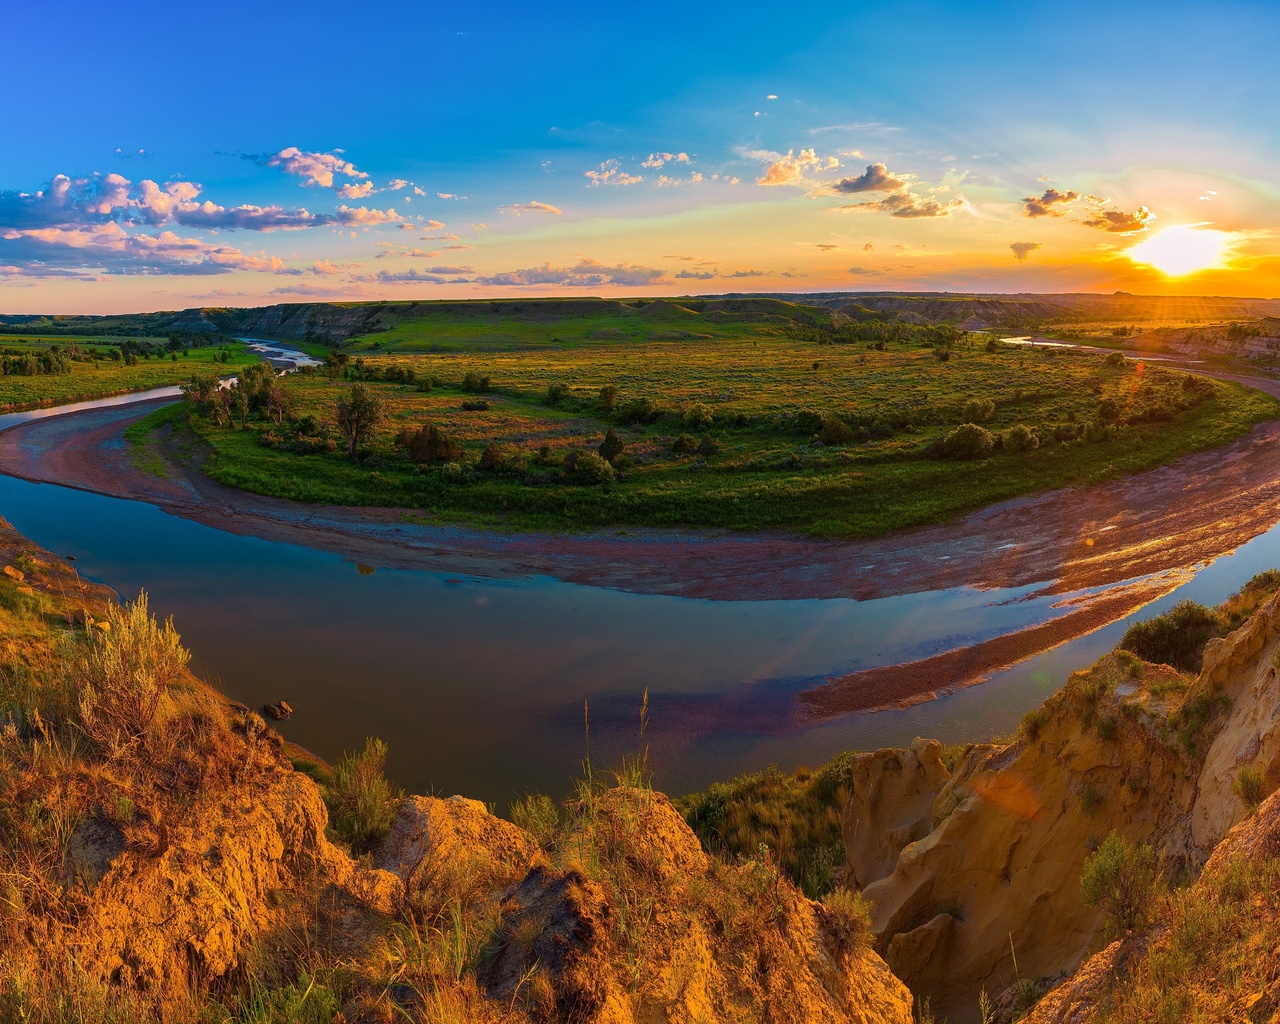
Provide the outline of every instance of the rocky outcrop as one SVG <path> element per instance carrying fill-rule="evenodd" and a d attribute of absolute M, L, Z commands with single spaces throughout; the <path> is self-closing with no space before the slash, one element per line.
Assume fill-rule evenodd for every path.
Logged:
<path fill-rule="evenodd" d="M 400 802 L 391 831 L 375 856 L 375 865 L 399 877 L 408 893 L 427 887 L 438 887 L 444 877 L 465 871 L 465 883 L 454 877 L 453 882 L 477 893 L 493 894 L 518 881 L 527 871 L 538 846 L 526 832 L 488 812 L 482 803 L 457 796 L 447 799 L 411 795 Z"/>
<path fill-rule="evenodd" d="M 1024 1019 L 1027 1024 L 1082 1024 L 1108 1018 L 1107 1010 L 1121 992 L 1134 969 L 1141 971 L 1143 960 L 1170 940 L 1170 924 L 1159 921 L 1150 931 L 1119 939 L 1083 962 L 1078 969 L 1047 993 Z M 1280 792 L 1266 800 L 1255 813 L 1233 827 L 1216 847 L 1193 891 L 1215 886 L 1241 864 L 1255 867 L 1280 860 Z M 1254 956 L 1247 957 L 1231 979 L 1189 975 L 1184 980 L 1187 985 L 1235 986 L 1240 1013 L 1231 1018 L 1263 1024 L 1280 1024 L 1280 966 L 1269 943 Z M 1280 923 L 1275 920 L 1275 901 L 1271 898 L 1249 908 L 1245 925 L 1222 937 L 1243 949 L 1258 945 L 1257 939 L 1275 932 Z M 1203 924 L 1197 923 L 1191 929 L 1203 933 Z"/>
<path fill-rule="evenodd" d="M 390 872 L 364 870 L 325 838 L 327 812 L 313 781 L 275 760 L 269 743 L 242 784 L 205 796 L 191 812 L 162 825 L 156 849 L 122 848 L 94 889 L 89 911 L 72 938 L 84 965 L 113 982 L 146 991 L 217 980 L 239 967 L 257 937 L 300 923 L 308 898 L 344 898 L 372 914 L 391 914 L 401 889 Z"/>
<path fill-rule="evenodd" d="M 1280 789 L 1280 672 L 1277 668 L 1280 631 L 1280 595 L 1276 595 L 1228 638 L 1211 640 L 1206 647 L 1201 673 L 1186 699 L 1186 706 L 1222 707 L 1221 724 L 1209 745 L 1197 783 L 1197 793 L 1190 824 L 1190 853 L 1202 861 L 1228 831 L 1250 811 L 1238 789 L 1242 771 L 1259 775 L 1263 794 Z"/>
<path fill-rule="evenodd" d="M 882 751 L 855 759 L 852 793 L 845 816 L 846 877 L 858 884 L 871 902 L 878 947 L 897 976 L 954 1024 L 978 1020 L 979 994 L 998 995 L 1019 979 L 1053 977 L 1072 969 L 1103 941 L 1101 916 L 1083 902 L 1079 883 L 1087 855 L 1113 830 L 1134 843 L 1149 843 L 1170 871 L 1198 870 L 1229 829 L 1249 813 L 1238 782 L 1242 768 L 1258 773 L 1265 793 L 1280 785 L 1280 679 L 1272 661 L 1280 644 L 1280 598 L 1271 598 L 1241 629 L 1207 647 L 1202 672 L 1183 696 L 1175 696 L 1186 684 L 1168 667 L 1141 664 L 1127 655 L 1105 657 L 1087 673 L 1079 673 L 1030 720 L 1019 740 L 1004 748 L 970 748 L 940 785 L 931 746 L 919 740 L 908 750 Z"/>
<path fill-rule="evenodd" d="M 937 740 L 916 739 L 907 750 L 885 749 L 853 757 L 851 764 L 851 798 L 845 813 L 844 841 L 846 846 L 847 883 L 861 889 L 890 873 L 904 848 L 934 830 L 932 806 L 950 775 L 941 760 L 942 746 Z"/>
<path fill-rule="evenodd" d="M 640 790 L 616 790 L 604 794 L 560 847 L 568 860 L 561 868 L 540 860 L 502 900 L 497 957 L 482 978 L 491 998 L 525 1005 L 539 1020 L 576 1020 L 589 1024 L 692 1024 L 699 1021 L 761 1019 L 783 1024 L 884 1024 L 912 1022 L 910 994 L 867 946 L 842 942 L 824 923 L 822 910 L 764 864 L 725 865 L 706 855 L 683 819 L 663 795 Z"/>

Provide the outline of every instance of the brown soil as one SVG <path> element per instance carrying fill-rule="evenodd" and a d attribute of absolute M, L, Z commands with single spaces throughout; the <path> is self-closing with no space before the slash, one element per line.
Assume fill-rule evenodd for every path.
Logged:
<path fill-rule="evenodd" d="M 878 539 L 846 542 L 816 541 L 787 535 L 630 529 L 587 534 L 501 533 L 415 522 L 413 510 L 309 506 L 250 494 L 216 484 L 173 458 L 167 479 L 138 471 L 121 432 L 159 403 L 87 411 L 33 422 L 0 433 L 0 473 L 150 502 L 171 513 L 228 531 L 326 549 L 372 565 L 485 575 L 549 575 L 570 582 L 631 591 L 718 600 L 875 598 L 958 586 L 991 589 L 1041 584 L 1050 595 L 1102 589 L 1079 609 L 1045 624 L 905 666 L 869 670 L 834 680 L 801 696 L 801 715 L 819 717 L 912 703 L 982 680 L 993 672 L 1105 625 L 1173 589 L 1177 574 L 1228 553 L 1280 522 L 1280 421 L 1262 424 L 1242 441 L 1088 489 L 1069 488 L 1003 502 L 943 524 Z M 1237 380 L 1280 394 L 1278 382 L 1236 376 Z M 1114 591 L 1122 583 L 1152 576 L 1140 587 Z"/>

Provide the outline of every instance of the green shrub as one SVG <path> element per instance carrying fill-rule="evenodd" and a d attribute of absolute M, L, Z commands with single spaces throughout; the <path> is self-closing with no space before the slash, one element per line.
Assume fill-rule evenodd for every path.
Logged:
<path fill-rule="evenodd" d="M 872 938 L 870 905 L 863 895 L 850 889 L 841 887 L 833 890 L 822 897 L 820 919 L 826 931 L 831 937 L 837 949 L 845 951 L 869 947 Z"/>
<path fill-rule="evenodd" d="M 852 428 L 842 420 L 836 417 L 832 417 L 825 420 L 818 436 L 822 443 L 827 446 L 838 446 L 846 444 L 854 440 L 855 434 Z"/>
<path fill-rule="evenodd" d="M 607 414 L 611 413 L 617 404 L 618 388 L 613 385 L 604 385 L 599 389 L 598 396 L 598 403 L 601 409 Z"/>
<path fill-rule="evenodd" d="M 475 371 L 468 371 L 464 376 L 461 383 L 462 390 L 475 393 L 482 393 L 490 390 L 491 378 L 487 375 L 483 375 Z"/>
<path fill-rule="evenodd" d="M 662 413 L 660 406 L 649 397 L 633 399 L 616 407 L 614 411 L 614 417 L 618 422 L 629 423 L 627 422 L 647 423 L 659 417 Z"/>
<path fill-rule="evenodd" d="M 709 434 L 705 434 L 698 443 L 697 452 L 704 457 L 709 457 L 719 453 L 721 449 L 720 444 Z"/>
<path fill-rule="evenodd" d="M 1199 671 L 1205 645 L 1209 639 L 1223 635 L 1223 626 L 1219 613 L 1189 600 L 1183 600 L 1167 612 L 1150 619 L 1135 623 L 1127 629 L 1118 646 L 1137 655 L 1147 662 L 1170 665 L 1182 671 L 1195 673 Z"/>
<path fill-rule="evenodd" d="M 487 471 L 497 471 L 506 467 L 508 460 L 506 454 L 497 443 L 491 441 L 486 446 L 481 455 L 479 462 L 479 469 Z"/>
<path fill-rule="evenodd" d="M 549 384 L 546 389 L 545 398 L 546 404 L 554 406 L 564 399 L 568 397 L 570 393 L 570 389 L 567 383 L 557 381 Z"/>
<path fill-rule="evenodd" d="M 1085 862 L 1081 883 L 1082 896 L 1088 906 L 1102 908 L 1111 928 L 1117 931 L 1127 931 L 1146 924 L 1155 892 L 1156 872 L 1154 851 L 1146 844 L 1135 847 L 1113 830 L 1099 847 Z"/>
<path fill-rule="evenodd" d="M 1232 792 L 1238 796 L 1250 811 L 1256 810 L 1264 797 L 1264 779 L 1261 771 L 1256 766 L 1245 766 L 1240 769 L 1232 786 Z"/>
<path fill-rule="evenodd" d="M 369 737 L 362 753 L 344 753 L 333 773 L 333 785 L 328 794 L 331 823 L 335 831 L 350 844 L 353 853 L 359 855 L 374 849 L 388 835 L 394 816 L 394 803 L 397 798 L 385 776 L 387 746 L 381 739 Z"/>
<path fill-rule="evenodd" d="M 673 442 L 671 447 L 672 451 L 678 454 L 690 454 L 696 451 L 698 447 L 698 440 L 690 434 L 682 434 Z"/>
<path fill-rule="evenodd" d="M 461 409 L 465 411 L 486 411 L 490 407 L 488 401 L 483 399 L 477 399 L 475 400 L 464 400 L 461 404 Z"/>
<path fill-rule="evenodd" d="M 1116 428 L 1114 424 L 1108 424 L 1095 420 L 1091 420 L 1084 426 L 1083 439 L 1088 443 L 1102 443 L 1113 439 L 1116 435 Z"/>
<path fill-rule="evenodd" d="M 1076 794 L 1082 809 L 1087 815 L 1092 816 L 1101 805 L 1103 801 L 1103 793 L 1091 783 L 1085 782 L 1079 789 Z"/>
<path fill-rule="evenodd" d="M 573 463 L 572 471 L 576 480 L 587 484 L 600 485 L 611 483 L 615 478 L 615 471 L 608 461 L 595 452 L 579 452 Z"/>
<path fill-rule="evenodd" d="M 1048 722 L 1049 714 L 1043 706 L 1028 711 L 1022 718 L 1019 731 L 1029 740 L 1035 740 L 1043 727 Z"/>
<path fill-rule="evenodd" d="M 1105 365 L 1115 367 L 1123 366 L 1126 361 L 1125 356 L 1119 352 L 1112 352 L 1105 357 L 1104 362 Z"/>
<path fill-rule="evenodd" d="M 960 425 L 947 434 L 942 443 L 942 455 L 947 459 L 967 460 L 983 458 L 990 454 L 994 446 L 994 437 L 989 431 L 975 424 L 968 423 Z"/>
<path fill-rule="evenodd" d="M 113 743 L 142 735 L 154 721 L 166 688 L 179 680 L 190 657 L 169 617 L 161 626 L 149 612 L 147 596 L 144 590 L 135 601 L 110 613 L 110 630 L 93 636 L 84 662 L 79 709 L 82 728 L 97 743 Z"/>
<path fill-rule="evenodd" d="M 1039 439 L 1028 427 L 1020 423 L 1004 434 L 1004 449 L 1018 453 L 1035 449 L 1039 444 Z"/>
<path fill-rule="evenodd" d="M 711 425 L 714 419 L 714 414 L 708 406 L 700 403 L 693 403 L 684 409 L 681 419 L 683 426 L 689 429 L 695 429 L 704 428 Z"/>
<path fill-rule="evenodd" d="M 995 413 L 995 403 L 989 399 L 970 399 L 962 406 L 961 422 L 966 423 L 981 424 L 991 419 Z"/>

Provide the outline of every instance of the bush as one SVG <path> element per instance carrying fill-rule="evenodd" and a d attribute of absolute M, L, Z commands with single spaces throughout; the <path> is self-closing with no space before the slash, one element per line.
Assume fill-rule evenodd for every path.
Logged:
<path fill-rule="evenodd" d="M 389 833 L 394 814 L 394 802 L 397 798 L 385 776 L 387 746 L 381 739 L 369 737 L 361 754 L 345 752 L 334 770 L 333 787 L 328 793 L 332 826 L 338 834 L 350 844 L 353 853 L 359 855 L 374 849 Z"/>
<path fill-rule="evenodd" d="M 648 423 L 660 416 L 662 411 L 660 407 L 650 398 L 637 398 L 615 408 L 615 418 L 620 422 L 629 422 Z"/>
<path fill-rule="evenodd" d="M 848 951 L 869 946 L 872 938 L 870 905 L 862 894 L 846 888 L 837 888 L 822 897 L 820 916 L 821 922 L 839 950 Z"/>
<path fill-rule="evenodd" d="M 1125 356 L 1119 352 L 1112 352 L 1105 357 L 1104 361 L 1104 365 L 1115 367 L 1123 366 L 1126 361 Z"/>
<path fill-rule="evenodd" d="M 497 443 L 491 441 L 487 444 L 480 457 L 479 466 L 481 470 L 494 471 L 503 469 L 507 464 L 508 460 L 506 455 Z"/>
<path fill-rule="evenodd" d="M 1029 428 L 1022 424 L 1018 424 L 1004 434 L 1004 449 L 1017 453 L 1032 450 L 1039 446 L 1039 440 Z"/>
<path fill-rule="evenodd" d="M 1116 434 L 1116 425 L 1108 424 L 1095 420 L 1091 420 L 1085 425 L 1082 437 L 1088 443 L 1100 443 L 1113 439 Z"/>
<path fill-rule="evenodd" d="M 1085 862 L 1081 883 L 1082 896 L 1088 906 L 1102 908 L 1110 927 L 1118 931 L 1127 931 L 1146 924 L 1155 891 L 1156 873 L 1154 851 L 1146 844 L 1135 847 L 1113 830 L 1099 847 Z"/>
<path fill-rule="evenodd" d="M 980 424 L 989 420 L 995 415 L 995 403 L 989 399 L 971 399 L 966 401 L 962 409 L 962 422 Z"/>
<path fill-rule="evenodd" d="M 822 428 L 818 435 L 822 443 L 827 446 L 838 446 L 846 444 L 854 440 L 855 434 L 852 428 L 842 420 L 834 416 L 824 421 Z"/>
<path fill-rule="evenodd" d="M 1043 727 L 1047 722 L 1049 717 L 1048 712 L 1042 707 L 1029 710 L 1022 718 L 1019 732 L 1029 740 L 1035 740 Z"/>
<path fill-rule="evenodd" d="M 1232 786 L 1232 792 L 1239 797 L 1250 811 L 1255 811 L 1264 798 L 1264 779 L 1262 773 L 1256 766 L 1245 766 L 1240 769 Z"/>
<path fill-rule="evenodd" d="M 698 447 L 698 440 L 690 434 L 682 434 L 671 444 L 672 451 L 678 454 L 690 454 L 696 451 Z"/>
<path fill-rule="evenodd" d="M 569 396 L 570 390 L 568 384 L 561 382 L 553 382 L 547 386 L 545 397 L 546 404 L 553 406 Z"/>
<path fill-rule="evenodd" d="M 110 612 L 110 629 L 104 634 L 96 634 L 90 642 L 88 656 L 82 664 L 83 676 L 79 709 L 82 728 L 97 743 L 114 743 L 142 735 L 154 721 L 165 689 L 178 680 L 190 657 L 169 617 L 161 627 L 149 612 L 147 596 L 144 590 L 135 601 Z"/>
<path fill-rule="evenodd" d="M 612 413 L 617 403 L 618 389 L 615 385 L 604 385 L 599 389 L 598 398 L 598 403 L 601 409 L 607 414 Z"/>
<path fill-rule="evenodd" d="M 604 439 L 598 448 L 599 455 L 611 464 L 625 450 L 625 444 L 620 438 L 612 426 L 607 429 Z"/>
<path fill-rule="evenodd" d="M 990 432 L 976 424 L 968 423 L 955 428 L 944 437 L 941 447 L 941 453 L 944 458 L 962 460 L 985 458 L 993 450 L 995 438 Z"/>
<path fill-rule="evenodd" d="M 573 460 L 572 471 L 575 479 L 584 483 L 601 485 L 613 482 L 615 478 L 615 471 L 608 461 L 595 452 L 586 451 L 577 453 L 577 457 Z"/>
<path fill-rule="evenodd" d="M 481 399 L 476 400 L 464 400 L 461 404 L 461 409 L 465 411 L 484 411 L 489 409 L 489 404 L 487 400 Z"/>
<path fill-rule="evenodd" d="M 396 437 L 396 445 L 404 449 L 411 460 L 420 463 L 435 461 L 452 462 L 462 457 L 462 446 L 441 428 L 430 425 L 424 425 L 420 428 L 404 427 Z"/>
<path fill-rule="evenodd" d="M 461 383 L 462 390 L 477 393 L 482 393 L 490 390 L 491 378 L 487 375 L 482 375 L 475 371 L 468 371 L 464 376 Z"/>
<path fill-rule="evenodd" d="M 695 403 L 686 407 L 682 415 L 682 425 L 689 429 L 697 429 L 709 426 L 713 423 L 714 417 L 712 410 L 706 405 L 699 403 Z"/>
<path fill-rule="evenodd" d="M 1170 665 L 1184 672 L 1199 672 L 1204 647 L 1209 639 L 1222 635 L 1223 625 L 1217 612 L 1189 600 L 1182 600 L 1168 612 L 1150 619 L 1135 623 L 1127 629 L 1118 646 L 1137 655 L 1147 662 Z"/>
<path fill-rule="evenodd" d="M 705 434 L 698 443 L 697 452 L 704 457 L 709 457 L 718 454 L 721 449 L 720 444 L 709 434 Z"/>

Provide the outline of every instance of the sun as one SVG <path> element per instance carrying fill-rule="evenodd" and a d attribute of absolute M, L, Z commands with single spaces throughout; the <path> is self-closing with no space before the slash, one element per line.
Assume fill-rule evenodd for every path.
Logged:
<path fill-rule="evenodd" d="M 1168 277 L 1182 277 L 1199 271 L 1224 267 L 1230 254 L 1231 235 L 1227 232 L 1205 228 L 1199 225 L 1179 225 L 1166 228 L 1154 234 L 1150 238 L 1131 247 L 1124 253 L 1134 262 L 1153 267 Z"/>

